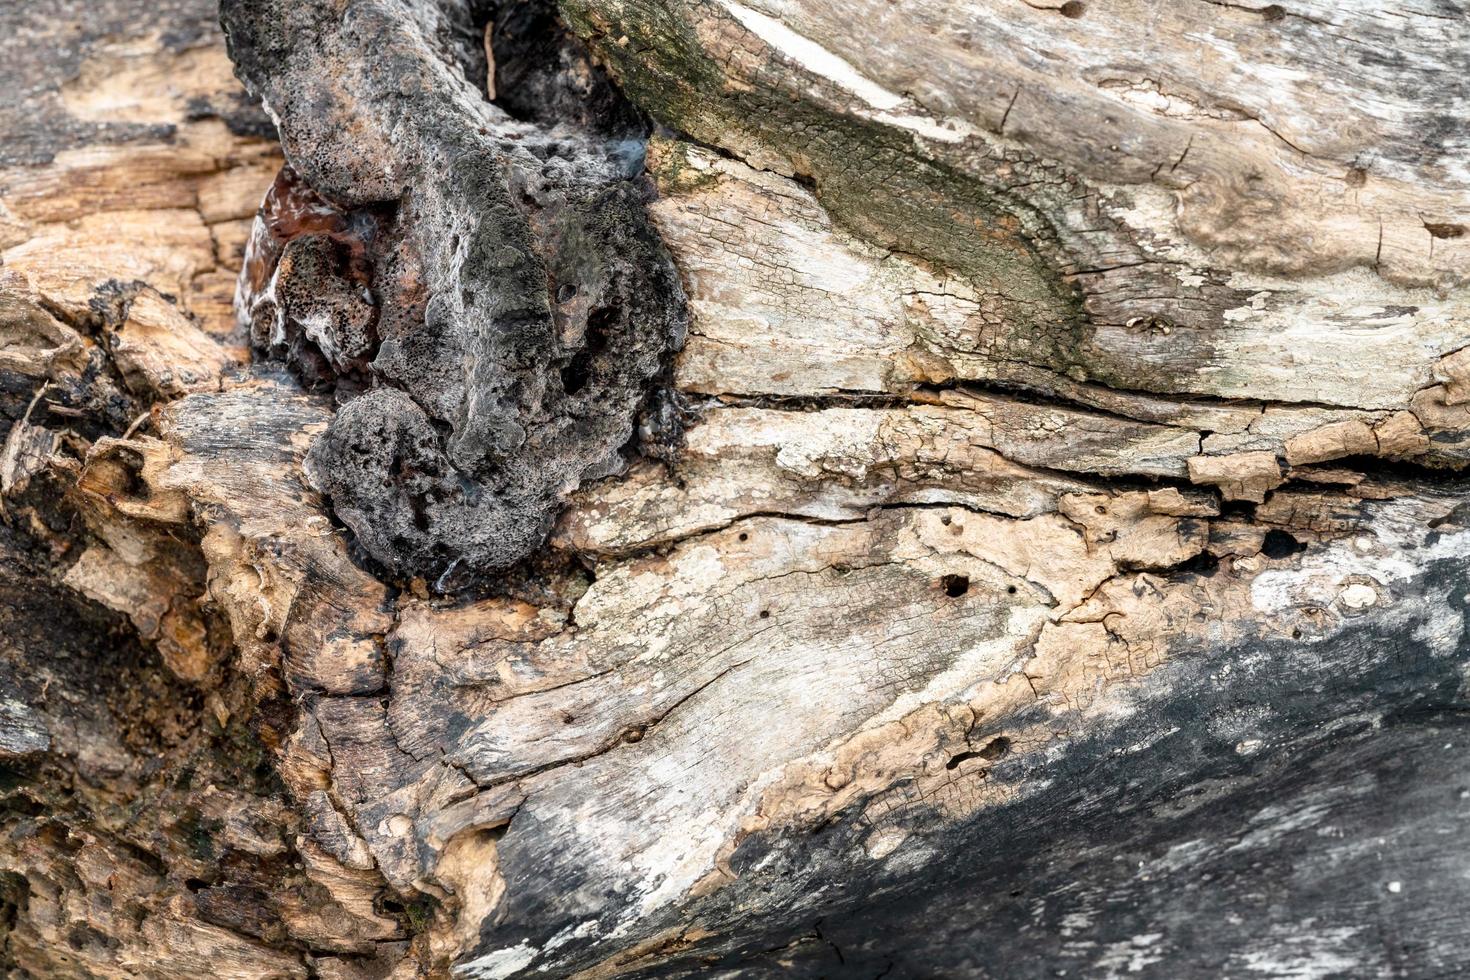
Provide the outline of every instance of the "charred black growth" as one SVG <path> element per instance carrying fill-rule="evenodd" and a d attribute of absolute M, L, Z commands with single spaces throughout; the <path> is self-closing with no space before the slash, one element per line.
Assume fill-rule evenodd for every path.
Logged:
<path fill-rule="evenodd" d="M 481 87 L 496 71 L 483 54 L 484 11 L 454 0 L 367 0 L 345 8 L 322 0 L 224 0 L 221 14 L 238 74 L 261 96 L 277 120 L 289 165 L 262 208 L 241 282 L 239 305 L 258 350 L 288 360 L 306 383 L 334 387 L 343 406 L 307 456 L 307 476 L 371 555 L 394 573 L 443 580 L 509 566 L 541 545 L 565 496 L 583 481 L 619 472 L 638 412 L 684 337 L 687 319 L 677 275 L 645 212 L 641 120 L 604 85 L 568 60 L 577 57 L 545 9 L 501 20 L 510 58 L 498 75 L 550 105 L 559 80 L 577 79 L 592 108 L 557 119 L 496 106 Z M 527 61 L 542 54 L 556 63 L 537 67 Z"/>

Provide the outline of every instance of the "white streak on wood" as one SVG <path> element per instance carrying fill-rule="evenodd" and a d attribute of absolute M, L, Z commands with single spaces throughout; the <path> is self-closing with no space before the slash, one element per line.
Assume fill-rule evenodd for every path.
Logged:
<path fill-rule="evenodd" d="M 537 950 L 528 943 L 524 941 L 516 946 L 493 951 L 485 955 L 456 967 L 454 972 L 458 975 L 478 980 L 502 980 L 528 965 L 534 960 Z"/>
<path fill-rule="evenodd" d="M 730 0 L 720 0 L 721 5 L 757 36 L 802 68 L 828 79 L 862 99 L 873 108 L 885 111 L 896 109 L 904 103 L 903 98 L 868 79 L 845 60 L 791 29 L 780 21 Z"/>

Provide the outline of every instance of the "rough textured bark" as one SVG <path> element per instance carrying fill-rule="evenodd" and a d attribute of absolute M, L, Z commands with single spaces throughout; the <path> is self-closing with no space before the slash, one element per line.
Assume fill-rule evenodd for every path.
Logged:
<path fill-rule="evenodd" d="M 1458 976 L 1470 955 L 1470 733 L 1470 514 L 1461 471 L 1470 457 L 1470 150 L 1459 122 L 1470 100 L 1470 13 L 1451 2 L 1296 4 L 826 0 L 225 0 L 53 0 L 0 10 L 0 223 L 0 495 L 0 735 L 4 965 L 23 976 L 435 977 L 440 976 Z"/>

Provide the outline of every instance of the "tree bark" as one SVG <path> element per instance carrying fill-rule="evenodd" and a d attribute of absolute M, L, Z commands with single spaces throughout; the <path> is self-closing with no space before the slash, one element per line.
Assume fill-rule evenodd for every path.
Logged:
<path fill-rule="evenodd" d="M 1470 506 L 1470 169 L 1467 11 L 1455 2 L 1271 4 L 882 0 L 223 0 L 41 0 L 0 10 L 0 453 L 0 964 L 20 976 L 369 978 L 570 976 L 1051 977 L 1453 977 L 1470 957 L 1470 639 Z"/>

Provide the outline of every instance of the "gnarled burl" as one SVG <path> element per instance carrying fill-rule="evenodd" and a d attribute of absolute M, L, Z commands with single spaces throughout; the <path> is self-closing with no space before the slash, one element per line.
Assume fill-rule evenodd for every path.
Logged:
<path fill-rule="evenodd" d="M 240 285 L 240 304 L 257 348 L 281 354 L 310 382 L 335 384 L 341 407 L 306 459 L 307 476 L 370 554 L 392 572 L 451 582 L 456 574 L 508 567 L 542 544 L 566 495 L 584 481 L 616 473 L 651 384 L 684 338 L 686 319 L 679 281 L 644 212 L 641 133 L 631 112 L 555 127 L 513 118 L 485 98 L 486 58 L 467 3 L 225 2 L 221 16 L 237 71 L 277 119 L 288 162 L 260 213 Z"/>

